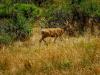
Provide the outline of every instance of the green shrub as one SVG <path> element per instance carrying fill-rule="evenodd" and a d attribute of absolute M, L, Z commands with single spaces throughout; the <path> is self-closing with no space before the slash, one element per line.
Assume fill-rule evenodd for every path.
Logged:
<path fill-rule="evenodd" d="M 31 36 L 32 28 L 32 23 L 34 23 L 35 19 L 39 14 L 39 9 L 33 4 L 24 4 L 16 3 L 18 4 L 9 5 L 9 6 L 8 8 L 5 4 L 1 4 L 0 7 L 0 16 L 2 19 L 0 21 L 0 34 L 5 34 L 9 35 L 10 38 L 10 35 L 13 39 L 12 41 L 16 40 L 20 40 L 22 41 L 29 38 Z M 13 15 L 14 14 L 16 15 Z M 5 18 L 7 19 L 4 19 Z"/>
<path fill-rule="evenodd" d="M 43 15 L 45 18 L 46 24 L 44 21 L 44 23 L 46 26 L 47 28 L 47 26 L 50 27 L 62 27 L 67 19 L 68 19 L 68 16 L 70 12 L 70 8 L 71 10 L 69 3 L 66 3 L 66 1 L 63 1 L 60 6 L 58 5 L 52 5 L 46 9 L 43 9 L 42 17 Z M 40 21 L 42 21 L 42 25 L 43 24 L 43 20 Z"/>
<path fill-rule="evenodd" d="M 6 34 L 2 34 L 1 36 L 0 34 L 0 44 L 2 44 L 7 45 L 11 43 L 13 39 L 12 38 L 10 35 Z"/>
<path fill-rule="evenodd" d="M 18 13 L 22 13 L 26 18 L 30 17 L 34 17 L 38 16 L 39 12 L 39 9 L 33 4 L 26 4 L 18 3 L 14 5 L 14 7 L 17 12 Z"/>
<path fill-rule="evenodd" d="M 29 23 L 30 19 L 28 21 L 22 14 L 18 13 L 20 14 L 17 14 L 17 18 L 15 23 L 14 24 L 16 28 L 15 27 L 15 32 L 13 32 L 17 35 L 16 36 L 17 41 L 19 39 L 20 40 L 24 40 L 30 36 L 31 36 L 32 29 L 32 25 Z"/>
<path fill-rule="evenodd" d="M 3 18 L 11 18 L 16 16 L 17 15 L 13 15 L 18 13 L 23 14 L 23 16 L 27 17 L 25 18 L 29 18 L 33 17 L 34 19 L 39 16 L 41 15 L 39 15 L 40 13 L 39 9 L 40 11 L 40 9 L 33 4 L 26 4 L 21 3 L 17 3 L 9 5 L 4 4 L 0 4 L 0 17 Z"/>
<path fill-rule="evenodd" d="M 88 13 L 89 16 L 92 16 L 98 14 L 96 11 L 100 10 L 99 8 L 99 4 L 97 4 L 97 1 L 93 1 L 89 0 L 90 1 L 85 1 L 81 2 L 80 7 L 84 12 Z M 99 13 L 100 13 L 100 12 L 99 11 Z"/>
<path fill-rule="evenodd" d="M 17 13 L 17 18 L 14 22 L 12 19 L 7 20 L 9 19 L 4 19 L 0 21 L 0 34 L 5 34 L 9 35 L 9 38 L 11 35 L 12 39 L 10 40 L 14 41 L 15 40 L 19 40 L 23 41 L 24 40 L 29 39 L 30 35 L 31 37 L 32 30 L 31 19 L 26 19 L 23 15 L 19 13 L 18 15 Z M 2 42 L 1 41 L 1 43 L 2 43 Z"/>
<path fill-rule="evenodd" d="M 3 18 L 11 18 L 12 14 L 13 14 L 14 8 L 13 6 L 7 6 L 3 4 L 1 4 L 0 7 L 0 17 Z"/>
<path fill-rule="evenodd" d="M 0 5 L 0 16 L 6 14 L 6 9 L 5 5 L 1 4 L 3 5 Z"/>
<path fill-rule="evenodd" d="M 1 3 L 7 5 L 9 5 L 13 3 L 13 0 L 1 0 Z"/>

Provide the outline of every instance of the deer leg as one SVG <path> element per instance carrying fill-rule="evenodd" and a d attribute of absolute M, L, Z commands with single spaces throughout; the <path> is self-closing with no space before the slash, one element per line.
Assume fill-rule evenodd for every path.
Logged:
<path fill-rule="evenodd" d="M 55 43 L 57 38 L 59 37 L 55 37 L 54 42 Z"/>
<path fill-rule="evenodd" d="M 47 37 L 43 37 L 39 40 L 40 44 L 43 40 L 47 46 L 48 45 L 46 41 L 44 39 Z"/>
<path fill-rule="evenodd" d="M 43 39 L 43 40 L 47 46 L 48 46 L 47 42 Z"/>
<path fill-rule="evenodd" d="M 43 38 L 42 38 L 39 40 L 40 44 L 43 40 Z"/>
<path fill-rule="evenodd" d="M 63 41 L 63 37 L 59 37 L 61 41 Z"/>

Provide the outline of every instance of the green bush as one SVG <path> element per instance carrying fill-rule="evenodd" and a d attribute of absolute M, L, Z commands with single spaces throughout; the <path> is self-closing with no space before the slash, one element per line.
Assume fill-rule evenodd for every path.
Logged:
<path fill-rule="evenodd" d="M 13 39 L 12 38 L 10 35 L 6 34 L 2 34 L 1 36 L 0 34 L 0 44 L 7 45 L 11 43 Z"/>
<path fill-rule="evenodd" d="M 29 37 L 30 35 L 31 37 L 32 27 L 32 26 L 29 21 L 31 20 L 29 19 L 28 21 L 22 14 L 18 14 L 17 17 L 15 24 L 15 28 L 16 26 L 15 31 L 17 41 L 19 38 L 19 40 L 23 40 Z"/>
<path fill-rule="evenodd" d="M 89 16 L 92 16 L 98 14 L 96 11 L 100 10 L 99 8 L 99 4 L 97 4 L 97 1 L 92 1 L 91 0 L 87 1 L 81 2 L 80 7 L 84 12 L 88 13 Z M 99 11 L 99 13 L 100 13 L 100 12 Z"/>
<path fill-rule="evenodd" d="M 61 6 L 57 5 L 52 5 L 46 9 L 45 8 L 42 12 L 42 16 L 45 16 L 43 17 L 45 18 L 41 20 L 42 24 L 41 22 L 42 25 L 43 23 L 44 22 L 44 23 L 45 24 L 41 26 L 49 27 L 62 27 L 67 19 L 68 19 L 69 14 L 71 11 L 70 12 L 71 8 L 70 6 L 68 2 L 67 4 L 66 1 L 64 1 L 59 5 Z M 42 20 L 45 20 L 45 23 L 44 21 Z M 45 25 L 46 25 L 47 26 L 45 26 Z"/>
<path fill-rule="evenodd" d="M 14 11 L 14 7 L 12 6 L 7 6 L 3 4 L 1 4 L 0 7 L 0 17 L 3 18 L 11 18 L 11 16 L 12 16 Z"/>
<path fill-rule="evenodd" d="M 33 4 L 26 4 L 18 3 L 14 5 L 14 7 L 17 12 L 18 13 L 22 13 L 26 18 L 30 17 L 34 17 L 38 16 L 39 12 L 39 9 Z"/>
<path fill-rule="evenodd" d="M 1 4 L 3 5 L 0 5 L 0 16 L 3 15 L 7 14 L 6 13 L 6 9 L 5 5 Z"/>
<path fill-rule="evenodd" d="M 7 40 L 7 43 L 10 42 L 17 40 L 19 40 L 23 41 L 27 39 L 29 39 L 30 35 L 31 37 L 32 31 L 32 25 L 34 22 L 36 17 L 39 16 L 39 9 L 33 4 L 25 4 L 19 3 L 11 5 L 6 6 L 5 2 L 4 4 L 1 4 L 0 7 L 0 18 L 2 18 L 0 21 L 0 34 L 2 34 L 0 40 L 1 38 L 0 42 L 3 43 L 5 43 Z M 7 38 L 6 37 L 3 39 L 4 36 L 7 36 Z M 11 39 L 9 38 L 12 37 Z M 8 40 L 6 39 L 8 38 Z M 13 15 L 14 14 L 16 15 Z"/>
<path fill-rule="evenodd" d="M 18 15 L 17 13 L 17 16 L 16 21 L 14 21 L 11 19 L 7 20 L 9 19 L 4 19 L 0 21 L 0 34 L 2 34 L 1 36 L 1 40 L 0 39 L 1 43 L 5 42 L 7 41 L 3 41 L 2 42 L 2 38 L 5 36 L 7 36 L 3 34 L 6 34 L 7 34 L 8 37 L 9 38 L 11 37 L 11 41 L 8 41 L 10 40 L 8 39 L 7 44 L 8 42 L 14 42 L 12 41 L 19 40 L 24 41 L 25 40 L 30 38 L 28 37 L 30 37 L 32 32 L 32 28 L 31 19 L 29 19 L 27 20 L 23 15 L 19 13 Z M 7 38 L 5 37 L 3 40 L 6 40 Z M 3 35 L 4 35 L 3 37 L 2 35 Z"/>
<path fill-rule="evenodd" d="M 13 0 L 1 0 L 1 3 L 7 5 L 9 5 L 13 3 Z"/>
<path fill-rule="evenodd" d="M 23 14 L 26 18 L 34 17 L 34 18 L 38 16 L 39 16 L 39 8 L 37 7 L 33 4 L 27 4 L 19 3 L 15 3 L 17 4 L 8 5 L 4 4 L 0 4 L 0 17 L 6 17 L 4 18 L 9 17 L 9 18 L 13 17 L 13 14 L 19 13 Z"/>

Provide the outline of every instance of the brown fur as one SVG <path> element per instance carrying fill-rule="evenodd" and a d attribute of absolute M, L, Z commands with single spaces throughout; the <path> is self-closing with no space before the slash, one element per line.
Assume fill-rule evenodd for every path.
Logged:
<path fill-rule="evenodd" d="M 54 41 L 54 43 L 57 38 L 62 36 L 64 32 L 64 29 L 60 28 L 44 28 L 46 29 L 42 29 L 41 32 L 42 38 L 40 40 L 41 43 L 42 41 L 46 42 L 44 39 L 48 37 L 55 37 Z"/>

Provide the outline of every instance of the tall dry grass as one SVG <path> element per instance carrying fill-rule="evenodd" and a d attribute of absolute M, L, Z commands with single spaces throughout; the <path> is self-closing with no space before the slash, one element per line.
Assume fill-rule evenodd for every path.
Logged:
<path fill-rule="evenodd" d="M 11 45 L 7 47 L 3 47 L 0 51 L 0 75 L 100 75 L 100 38 L 98 37 L 92 37 L 94 36 L 88 37 L 87 36 L 81 37 L 73 37 L 68 39 L 65 35 L 63 41 L 57 40 L 56 43 L 54 43 L 52 38 L 50 38 L 46 39 L 48 43 L 48 45 L 47 47 L 44 43 L 40 44 L 39 45 L 39 40 L 41 36 L 40 35 L 40 29 L 36 27 L 36 28 L 33 29 L 33 35 L 30 40 L 23 42 L 18 41 Z"/>

